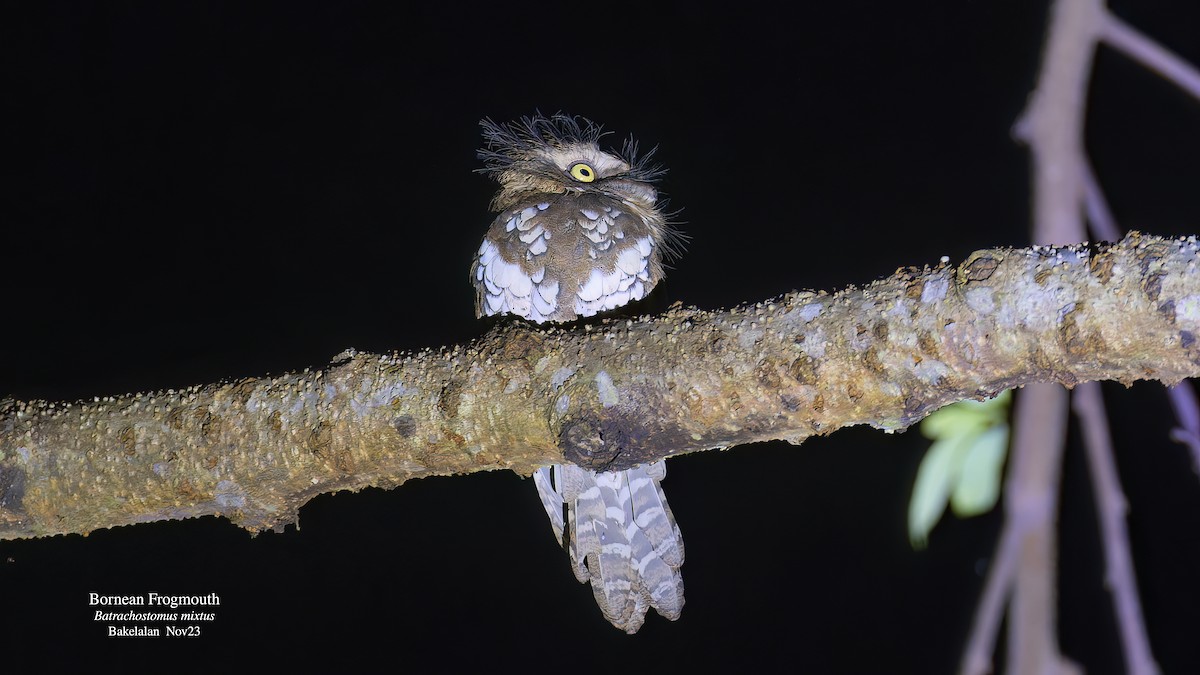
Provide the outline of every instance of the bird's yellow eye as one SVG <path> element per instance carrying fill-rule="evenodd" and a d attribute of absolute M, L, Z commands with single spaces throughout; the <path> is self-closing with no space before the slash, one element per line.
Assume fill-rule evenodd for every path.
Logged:
<path fill-rule="evenodd" d="M 573 165 L 569 171 L 572 177 L 580 182 L 589 183 L 594 181 L 596 177 L 595 170 L 588 164 L 580 162 Z"/>

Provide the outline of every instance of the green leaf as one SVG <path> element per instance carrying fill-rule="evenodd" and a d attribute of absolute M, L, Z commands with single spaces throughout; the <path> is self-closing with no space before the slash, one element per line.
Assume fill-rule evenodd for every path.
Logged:
<path fill-rule="evenodd" d="M 914 548 L 921 549 L 926 546 L 929 533 L 941 518 L 949 504 L 956 515 L 962 517 L 977 515 L 991 509 L 998 500 L 1009 435 L 1007 421 L 1011 392 L 1007 390 L 987 401 L 963 401 L 944 407 L 930 415 L 921 424 L 922 433 L 933 440 L 918 470 L 909 506 L 908 519 L 909 538 Z"/>
<path fill-rule="evenodd" d="M 959 407 L 955 404 L 932 414 L 922 422 L 921 430 L 923 435 L 932 440 L 978 433 L 987 427 L 987 419 L 973 411 Z"/>
<path fill-rule="evenodd" d="M 1007 424 L 997 424 L 975 437 L 963 460 L 960 475 L 951 497 L 951 506 L 956 516 L 963 518 L 982 514 L 992 509 L 998 501 L 1004 463 L 1007 452 L 1009 437 L 1009 428 Z"/>
<path fill-rule="evenodd" d="M 921 549 L 925 547 L 929 533 L 940 519 L 945 510 L 961 467 L 963 452 L 967 447 L 971 437 L 959 435 L 935 441 L 927 451 L 918 470 L 908 511 L 908 525 L 910 541 L 914 548 Z"/>
<path fill-rule="evenodd" d="M 992 398 L 984 401 L 964 400 L 945 406 L 928 416 L 921 424 L 921 433 L 932 440 L 949 434 L 964 433 L 968 427 L 975 427 L 977 432 L 983 427 L 1007 421 L 1009 404 L 1011 397 L 1011 390 L 1006 390 Z"/>

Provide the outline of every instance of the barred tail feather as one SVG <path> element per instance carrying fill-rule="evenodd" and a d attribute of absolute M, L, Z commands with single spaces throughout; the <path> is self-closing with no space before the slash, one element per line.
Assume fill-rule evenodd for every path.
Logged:
<path fill-rule="evenodd" d="M 678 619 L 684 602 L 682 578 L 683 546 L 681 533 L 667 504 L 659 482 L 665 477 L 665 463 L 659 462 L 642 467 L 612 472 L 592 472 L 573 465 L 558 465 L 537 469 L 534 480 L 556 536 L 568 549 L 577 578 L 582 582 L 590 581 L 597 602 L 605 616 L 613 625 L 629 633 L 638 631 L 650 606 L 670 620 Z"/>

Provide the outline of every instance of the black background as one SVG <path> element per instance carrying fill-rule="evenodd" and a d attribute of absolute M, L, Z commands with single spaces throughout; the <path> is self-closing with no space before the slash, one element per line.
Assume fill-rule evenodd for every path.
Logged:
<path fill-rule="evenodd" d="M 486 226 L 492 182 L 474 172 L 479 120 L 562 110 L 585 115 L 658 150 L 670 170 L 662 184 L 693 243 L 642 310 L 657 311 L 676 301 L 712 309 L 803 288 L 832 290 L 987 246 L 1028 244 L 1027 157 L 1008 133 L 1034 83 L 1046 13 L 1042 2 L 801 3 L 788 11 L 751 4 L 513 4 L 477 10 L 452 3 L 25 3 L 0 10 L 5 148 L 0 203 L 5 308 L 0 394 L 60 401 L 320 366 L 345 347 L 382 351 L 461 343 L 481 334 L 466 270 Z M 926 440 L 851 428 L 795 447 L 774 443 L 672 459 L 665 487 L 687 543 L 687 606 L 677 624 L 652 615 L 632 638 L 609 626 L 553 541 L 531 483 L 507 472 L 415 481 L 395 490 L 323 495 L 301 510 L 300 528 L 253 537 L 218 518 L 156 523 L 43 540 L 0 542 L 0 641 L 47 666 L 198 671 L 268 665 L 306 671 L 383 663 L 402 672 L 521 668 L 592 672 L 786 667 L 806 672 L 945 673 L 957 667 L 1000 517 L 943 521 L 924 552 L 911 551 L 905 529 L 907 499 Z M 1167 673 L 1200 671 L 1200 487 L 1185 449 L 1166 440 L 1173 420 L 1160 386 L 1142 383 L 1128 390 L 1106 385 L 1130 513 L 1134 555 L 1153 648 Z M 1101 51 L 1092 88 L 1087 145 L 1121 224 L 1160 234 L 1196 233 L 1200 219 L 1200 104 L 1117 55 Z M 1066 459 L 1060 585 L 1061 645 L 1093 673 L 1118 672 L 1121 664 L 1082 454 L 1073 442 Z M 200 639 L 110 640 L 85 600 L 90 593 L 219 593 L 223 603 Z M 1200 12 L 1192 2 L 1114 2 L 1116 12 L 1192 61 L 1200 63 Z"/>

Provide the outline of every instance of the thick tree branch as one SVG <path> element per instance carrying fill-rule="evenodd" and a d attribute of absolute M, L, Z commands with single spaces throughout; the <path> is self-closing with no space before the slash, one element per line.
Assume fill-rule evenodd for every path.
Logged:
<path fill-rule="evenodd" d="M 409 355 L 351 354 L 321 371 L 67 404 L 6 401 L 0 407 L 0 539 L 82 532 L 131 523 L 219 514 L 252 531 L 294 523 L 299 507 L 318 493 L 398 485 L 411 478 L 507 468 L 526 475 L 538 466 L 564 459 L 594 468 L 628 466 L 676 454 L 772 439 L 796 441 L 858 423 L 898 431 L 947 403 L 1033 382 L 1158 379 L 1169 383 L 1200 374 L 1200 275 L 1195 274 L 1198 248 L 1194 238 L 1170 240 L 1133 233 L 1116 246 L 979 250 L 959 266 L 901 270 L 885 280 L 833 294 L 800 293 L 720 312 L 676 308 L 661 316 L 560 330 L 506 322 L 470 345 Z"/>

